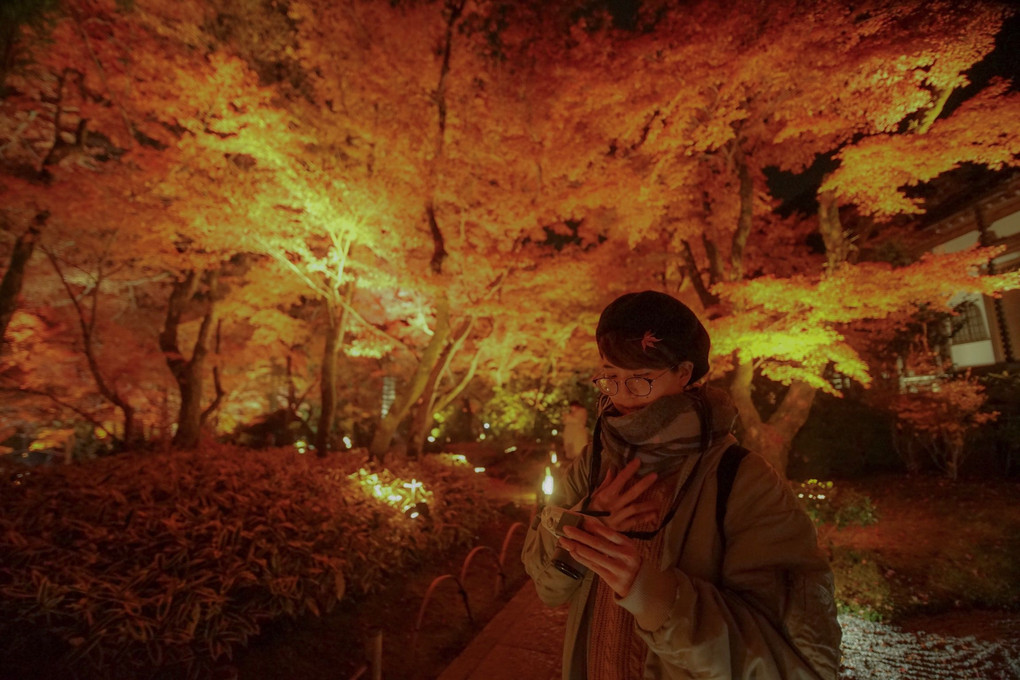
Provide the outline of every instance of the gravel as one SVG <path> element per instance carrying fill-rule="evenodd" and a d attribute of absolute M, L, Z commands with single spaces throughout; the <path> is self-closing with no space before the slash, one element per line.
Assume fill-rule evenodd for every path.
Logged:
<path fill-rule="evenodd" d="M 1020 640 L 1012 639 L 993 641 L 920 631 L 908 632 L 891 625 L 873 622 L 847 615 L 840 615 L 839 620 L 843 630 L 843 660 L 840 678 L 860 680 L 905 680 L 943 678 L 949 679 L 1020 680 Z"/>

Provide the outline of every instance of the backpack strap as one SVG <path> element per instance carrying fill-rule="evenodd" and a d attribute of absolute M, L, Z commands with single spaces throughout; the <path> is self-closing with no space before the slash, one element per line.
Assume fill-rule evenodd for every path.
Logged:
<path fill-rule="evenodd" d="M 733 444 L 724 451 L 718 466 L 717 473 L 716 521 L 722 544 L 723 553 L 725 553 L 726 545 L 726 537 L 724 529 L 724 522 L 728 501 L 740 463 L 749 451 L 738 444 Z"/>

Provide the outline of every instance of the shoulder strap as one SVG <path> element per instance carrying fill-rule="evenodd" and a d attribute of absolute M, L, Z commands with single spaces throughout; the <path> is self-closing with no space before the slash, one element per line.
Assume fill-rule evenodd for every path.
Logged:
<path fill-rule="evenodd" d="M 588 492 L 586 497 L 583 502 L 582 511 L 586 509 L 596 488 L 601 480 L 598 479 L 601 469 L 601 456 L 603 445 L 601 440 L 602 420 L 600 415 L 596 420 L 594 428 L 591 449 L 591 467 L 589 471 L 588 486 Z"/>
<path fill-rule="evenodd" d="M 733 444 L 724 451 L 717 469 L 716 521 L 724 553 L 726 546 L 726 537 L 724 529 L 724 522 L 728 500 L 740 463 L 749 451 L 738 444 Z"/>

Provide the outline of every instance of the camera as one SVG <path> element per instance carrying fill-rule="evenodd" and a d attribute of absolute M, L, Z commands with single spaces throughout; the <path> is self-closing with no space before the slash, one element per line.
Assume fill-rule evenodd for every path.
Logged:
<path fill-rule="evenodd" d="M 554 506 L 548 506 L 543 510 L 542 523 L 548 531 L 558 538 L 564 537 L 563 528 L 567 526 L 573 526 L 583 530 L 585 515 L 568 509 Z M 552 564 L 557 570 L 573 579 L 578 580 L 582 578 L 588 569 L 575 561 L 571 556 L 568 551 L 561 547 L 557 547 L 552 556 Z"/>
<path fill-rule="evenodd" d="M 548 531 L 558 538 L 564 537 L 563 528 L 566 526 L 572 526 L 581 529 L 586 516 L 578 512 L 564 508 L 553 506 L 547 506 L 543 512 L 542 523 Z"/>

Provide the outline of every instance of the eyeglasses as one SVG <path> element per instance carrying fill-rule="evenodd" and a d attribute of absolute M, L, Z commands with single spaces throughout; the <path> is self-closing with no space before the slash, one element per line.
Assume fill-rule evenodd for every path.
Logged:
<path fill-rule="evenodd" d="M 632 376 L 623 381 L 626 388 L 633 396 L 643 397 L 651 394 L 653 382 L 657 380 L 670 371 L 676 368 L 675 365 L 668 368 L 658 375 L 652 378 L 648 378 L 639 376 Z M 613 378 L 605 377 L 596 377 L 592 381 L 595 386 L 603 393 L 608 396 L 613 396 L 617 394 L 619 390 L 619 381 Z"/>

